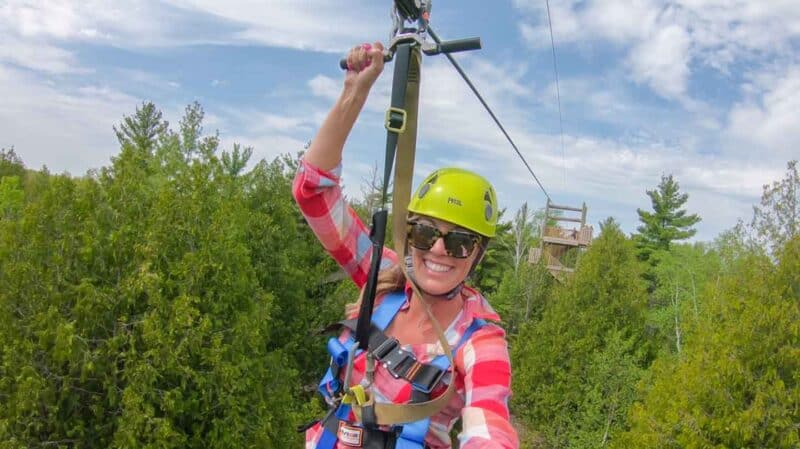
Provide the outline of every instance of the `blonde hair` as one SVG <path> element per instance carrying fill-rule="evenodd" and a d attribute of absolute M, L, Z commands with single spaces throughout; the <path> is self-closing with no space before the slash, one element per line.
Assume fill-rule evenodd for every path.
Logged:
<path fill-rule="evenodd" d="M 401 267 L 398 263 L 385 270 L 380 271 L 378 275 L 375 298 L 379 298 L 388 293 L 396 291 L 401 291 L 405 287 L 406 279 Z M 353 303 L 349 303 L 345 305 L 345 315 L 348 317 L 358 314 L 364 295 L 366 289 L 362 289 L 357 301 Z"/>

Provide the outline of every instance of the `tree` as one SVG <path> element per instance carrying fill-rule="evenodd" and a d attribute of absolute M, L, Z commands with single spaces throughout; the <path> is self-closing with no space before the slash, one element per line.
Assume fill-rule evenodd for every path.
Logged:
<path fill-rule="evenodd" d="M 794 237 L 778 254 L 778 266 L 758 251 L 742 252 L 740 244 L 728 253 L 741 255 L 729 263 L 725 275 L 717 282 L 710 283 L 705 293 L 699 323 L 686 329 L 689 335 L 682 358 L 661 357 L 652 368 L 652 384 L 647 386 L 645 398 L 632 408 L 630 419 L 631 430 L 619 436 L 614 448 L 754 447 L 784 449 L 796 448 L 800 443 L 800 379 L 797 374 L 800 370 L 800 287 L 800 238 Z"/>
<path fill-rule="evenodd" d="M 649 190 L 645 193 L 651 198 L 653 213 L 640 209 L 636 209 L 642 225 L 638 227 L 638 246 L 642 260 L 648 260 L 653 252 L 657 250 L 669 250 L 672 242 L 678 240 L 684 240 L 694 236 L 697 231 L 691 227 L 702 219 L 696 214 L 687 215 L 686 209 L 681 209 L 688 199 L 688 194 L 679 192 L 679 185 L 672 175 L 662 176 L 661 181 L 656 190 Z"/>
<path fill-rule="evenodd" d="M 162 114 L 153 103 L 147 102 L 140 107 L 137 107 L 135 114 L 131 117 L 124 117 L 122 124 L 118 127 L 113 128 L 119 141 L 123 146 L 130 145 L 144 152 L 148 152 L 152 150 L 157 143 L 159 138 L 164 135 L 168 128 L 168 123 L 162 119 Z"/>
<path fill-rule="evenodd" d="M 552 299 L 546 303 L 540 319 L 524 325 L 512 349 L 512 362 L 515 368 L 512 402 L 514 413 L 546 440 L 548 447 L 569 447 L 594 448 L 606 445 L 625 428 L 627 411 L 635 396 L 635 384 L 651 360 L 650 347 L 644 336 L 646 292 L 641 276 L 642 267 L 636 256 L 632 242 L 625 238 L 617 223 L 610 219 L 601 224 L 601 233 L 581 259 L 576 274 L 553 292 Z"/>
<path fill-rule="evenodd" d="M 4 148 L 0 149 L 0 177 L 11 176 L 23 177 L 26 171 L 22 160 L 16 153 L 13 146 L 8 149 Z"/>
<path fill-rule="evenodd" d="M 504 276 L 505 270 L 511 268 L 511 259 L 509 249 L 511 242 L 511 237 L 510 230 L 512 226 L 510 222 L 501 222 L 505 209 L 500 209 L 498 216 L 498 220 L 495 237 L 490 240 L 488 247 L 482 260 L 476 268 L 471 277 L 471 283 L 484 295 L 488 297 L 494 293 L 500 285 Z"/>
<path fill-rule="evenodd" d="M 243 170 L 249 152 L 219 153 L 217 137 L 201 135 L 202 108 L 191 104 L 178 132 L 170 131 L 156 108 L 146 103 L 116 129 L 122 148 L 110 166 L 82 179 L 30 171 L 23 187 L 16 176 L 3 176 L 0 185 L 0 367 L 0 447 L 129 447 L 289 447 L 301 444 L 293 426 L 317 410 L 306 402 L 301 380 L 319 374 L 304 367 L 324 364 L 322 337 L 313 342 L 307 326 L 317 314 L 315 290 L 323 254 L 313 236 L 297 221 L 298 212 L 290 196 L 292 165 L 287 159 L 259 163 L 250 173 Z"/>
<path fill-rule="evenodd" d="M 687 244 L 673 245 L 670 251 L 658 251 L 651 256 L 657 263 L 652 272 L 656 280 L 656 287 L 651 296 L 648 311 L 648 325 L 652 327 L 665 350 L 680 355 L 685 341 L 685 331 L 689 324 L 696 323 L 700 313 L 702 288 L 719 273 L 720 261 L 717 253 L 700 242 L 693 245 Z"/>
<path fill-rule="evenodd" d="M 515 273 L 519 270 L 520 264 L 527 263 L 528 253 L 529 249 L 536 244 L 536 232 L 542 224 L 543 218 L 543 211 L 531 212 L 526 201 L 520 208 L 516 213 L 512 222 L 511 235 L 513 239 L 513 246 L 510 248 L 512 252 L 512 260 Z"/>
<path fill-rule="evenodd" d="M 534 265 L 525 262 L 516 270 L 507 270 L 496 292 L 492 295 L 491 300 L 492 305 L 501 317 L 503 325 L 511 339 L 515 338 L 522 326 L 527 322 L 539 320 L 549 298 L 554 280 L 542 263 Z"/>
<path fill-rule="evenodd" d="M 770 185 L 764 185 L 760 206 L 754 206 L 754 216 L 751 225 L 756 234 L 757 241 L 770 249 L 770 252 L 774 254 L 782 248 L 786 242 L 800 234 L 800 172 L 798 171 L 797 160 L 788 162 L 786 176 L 782 180 L 774 182 Z"/>

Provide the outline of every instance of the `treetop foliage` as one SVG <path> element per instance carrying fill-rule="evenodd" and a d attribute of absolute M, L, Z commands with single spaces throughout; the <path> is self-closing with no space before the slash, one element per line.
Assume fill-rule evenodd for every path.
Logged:
<path fill-rule="evenodd" d="M 670 244 L 674 241 L 687 239 L 695 235 L 696 230 L 691 227 L 702 219 L 696 214 L 687 214 L 686 210 L 682 208 L 688 199 L 688 194 L 680 192 L 678 183 L 672 175 L 662 176 L 657 189 L 646 191 L 652 202 L 653 212 L 636 209 L 642 225 L 637 228 L 639 235 L 639 245 L 642 256 L 646 261 L 654 250 L 669 250 Z"/>
<path fill-rule="evenodd" d="M 188 107 L 179 132 L 172 132 L 154 105 L 146 103 L 116 129 L 122 149 L 110 167 L 103 168 L 97 177 L 40 176 L 35 196 L 21 206 L 22 187 L 16 175 L 0 179 L 0 306 L 0 346 L 0 439 L 8 448 L 47 445 L 70 447 L 282 447 L 300 444 L 293 427 L 313 410 L 296 400 L 310 375 L 303 368 L 314 355 L 303 320 L 311 313 L 308 284 L 322 253 L 298 220 L 289 191 L 293 169 L 283 161 L 263 162 L 245 172 L 250 149 L 219 153 L 217 136 L 202 136 L 202 110 L 197 103 Z"/>

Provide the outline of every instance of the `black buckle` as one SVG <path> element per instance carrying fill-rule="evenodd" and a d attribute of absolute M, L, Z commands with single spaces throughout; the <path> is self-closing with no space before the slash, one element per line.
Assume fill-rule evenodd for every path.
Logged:
<path fill-rule="evenodd" d="M 426 393 L 430 393 L 433 389 L 441 380 L 447 371 L 439 368 L 434 365 L 422 363 L 417 360 L 414 354 L 401 348 L 398 340 L 394 338 L 387 338 L 372 351 L 372 354 L 395 379 L 402 378 L 410 382 L 416 390 Z"/>
<path fill-rule="evenodd" d="M 412 354 L 411 354 L 399 347 L 399 343 L 392 346 L 391 350 L 386 352 L 385 356 L 380 359 L 383 365 L 396 380 L 404 375 L 407 370 L 409 363 L 415 363 L 416 361 Z"/>
<path fill-rule="evenodd" d="M 380 361 L 381 361 L 395 349 L 399 346 L 399 341 L 394 338 L 387 338 L 375 348 L 372 351 L 373 356 Z"/>
<path fill-rule="evenodd" d="M 430 394 L 435 387 L 439 384 L 445 375 L 449 371 L 440 369 L 436 367 L 435 375 L 432 381 L 425 385 L 411 380 L 412 387 L 426 394 Z"/>

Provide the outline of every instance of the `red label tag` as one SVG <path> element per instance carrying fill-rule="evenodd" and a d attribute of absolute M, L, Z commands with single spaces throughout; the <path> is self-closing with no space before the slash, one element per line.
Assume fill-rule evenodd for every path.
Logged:
<path fill-rule="evenodd" d="M 338 440 L 343 444 L 352 447 L 362 447 L 364 430 L 363 428 L 353 426 L 349 426 L 340 421 L 338 431 Z"/>

